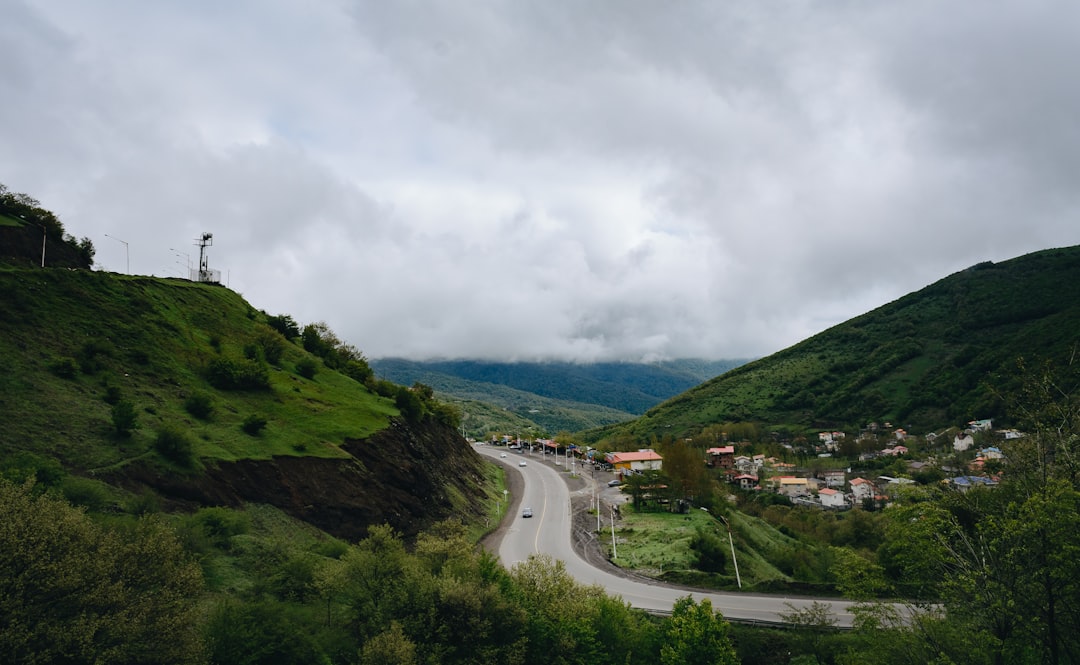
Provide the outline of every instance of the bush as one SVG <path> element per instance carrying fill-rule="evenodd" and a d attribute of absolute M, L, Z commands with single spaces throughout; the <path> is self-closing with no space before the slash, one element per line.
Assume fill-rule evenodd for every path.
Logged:
<path fill-rule="evenodd" d="M 115 405 L 120 401 L 122 396 L 120 388 L 116 386 L 110 385 L 106 387 L 103 398 L 105 402 L 111 405 Z"/>
<path fill-rule="evenodd" d="M 214 409 L 211 396 L 202 392 L 196 392 L 187 397 L 184 404 L 185 410 L 193 416 L 201 420 L 207 420 L 212 416 Z"/>
<path fill-rule="evenodd" d="M 721 538 L 699 526 L 689 545 L 696 557 L 695 567 L 703 572 L 723 573 L 726 566 L 726 544 Z"/>
<path fill-rule="evenodd" d="M 195 465 L 194 445 L 191 439 L 181 430 L 173 426 L 165 426 L 158 432 L 154 442 L 154 449 L 164 458 L 182 467 L 189 468 Z"/>
<path fill-rule="evenodd" d="M 241 426 L 242 430 L 249 435 L 256 436 L 260 434 L 262 430 L 266 427 L 267 423 L 266 419 L 255 414 L 252 414 L 245 418 Z"/>
<path fill-rule="evenodd" d="M 61 378 L 67 379 L 71 379 L 75 378 L 79 370 L 78 364 L 74 358 L 66 357 L 58 360 L 50 366 L 50 370 L 55 375 Z"/>
<path fill-rule="evenodd" d="M 218 358 L 210 362 L 207 371 L 207 379 L 214 387 L 224 390 L 247 390 L 270 389 L 270 379 L 268 370 L 264 363 L 248 359 L 235 361 L 224 358 Z"/>
<path fill-rule="evenodd" d="M 59 488 L 65 499 L 74 505 L 82 506 L 92 511 L 100 511 L 110 501 L 110 491 L 104 483 L 87 478 L 75 476 L 68 476 L 61 483 Z"/>
<path fill-rule="evenodd" d="M 313 359 L 309 358 L 304 358 L 296 363 L 296 370 L 299 375 L 307 379 L 313 379 L 317 371 L 317 366 Z"/>
<path fill-rule="evenodd" d="M 135 409 L 132 403 L 126 400 L 122 400 L 113 405 L 111 412 L 112 423 L 116 433 L 121 436 L 129 436 L 132 431 L 138 428 L 137 418 Z"/>

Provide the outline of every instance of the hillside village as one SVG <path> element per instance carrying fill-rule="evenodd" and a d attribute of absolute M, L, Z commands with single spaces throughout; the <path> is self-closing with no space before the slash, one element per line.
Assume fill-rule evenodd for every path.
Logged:
<path fill-rule="evenodd" d="M 850 446 L 848 434 L 840 431 L 819 431 L 816 443 L 803 438 L 779 444 L 784 452 L 778 456 L 754 451 L 755 446 L 749 441 L 705 448 L 702 464 L 713 473 L 715 479 L 743 492 L 772 493 L 786 497 L 792 504 L 828 510 L 880 509 L 899 499 L 907 487 L 937 483 L 963 492 L 975 486 L 995 487 L 1006 458 L 998 443 L 1025 436 L 1015 429 L 993 429 L 991 418 L 969 421 L 964 428 L 955 427 L 917 437 L 889 423 L 871 423 L 851 439 L 855 446 Z M 628 451 L 602 452 L 595 448 L 540 438 L 528 440 L 504 435 L 490 441 L 520 452 L 533 451 L 564 458 L 568 471 L 572 465 L 612 471 L 620 481 L 651 473 L 664 479 L 663 455 L 650 448 Z M 647 496 L 667 504 L 672 497 L 657 490 Z"/>

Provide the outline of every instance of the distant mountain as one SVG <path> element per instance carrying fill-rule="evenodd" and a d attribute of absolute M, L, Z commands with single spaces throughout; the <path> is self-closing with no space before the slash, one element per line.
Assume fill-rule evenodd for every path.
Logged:
<path fill-rule="evenodd" d="M 397 358 L 384 358 L 369 361 L 377 376 L 405 385 L 421 382 L 434 388 L 442 398 L 484 403 L 501 408 L 521 420 L 500 424 L 489 416 L 485 425 L 477 422 L 470 428 L 468 413 L 482 409 L 462 407 L 466 413 L 465 424 L 474 436 L 477 429 L 518 429 L 531 427 L 544 432 L 575 431 L 628 420 L 666 399 L 746 362 L 742 360 L 709 361 L 694 359 L 681 359 L 660 364 L 616 363 L 579 364 L 562 362 L 536 363 L 503 363 L 474 360 L 413 361 Z"/>
<path fill-rule="evenodd" d="M 761 360 L 745 364 L 652 408 L 642 418 L 586 433 L 590 440 L 619 435 L 644 440 L 658 434 L 688 435 L 714 423 L 750 421 L 805 430 L 828 428 L 855 429 L 872 421 L 889 422 L 916 432 L 965 423 L 976 418 L 1002 418 L 1006 413 L 1006 402 L 1019 391 L 1022 377 L 1017 361 L 1022 358 L 1033 368 L 1044 362 L 1064 364 L 1080 359 L 1080 246 L 1042 251 L 1000 263 L 983 262 Z"/>

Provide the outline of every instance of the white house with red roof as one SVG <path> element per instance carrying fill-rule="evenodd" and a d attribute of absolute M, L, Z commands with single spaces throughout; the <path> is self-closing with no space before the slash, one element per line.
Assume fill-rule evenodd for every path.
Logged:
<path fill-rule="evenodd" d="M 845 505 L 845 493 L 829 488 L 819 490 L 818 494 L 822 507 L 829 508 L 843 508 Z"/>
<path fill-rule="evenodd" d="M 876 490 L 872 482 L 863 478 L 855 478 L 850 481 L 850 488 L 853 499 L 858 502 L 874 496 Z"/>

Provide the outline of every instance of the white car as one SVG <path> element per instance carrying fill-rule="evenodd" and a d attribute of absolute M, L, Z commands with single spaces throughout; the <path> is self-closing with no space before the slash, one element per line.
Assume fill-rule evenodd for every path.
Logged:
<path fill-rule="evenodd" d="M 527 464 L 526 460 L 521 460 L 519 463 L 519 467 L 526 467 L 527 465 Z"/>
<path fill-rule="evenodd" d="M 507 454 L 505 453 L 500 453 L 500 458 L 506 458 L 507 456 Z"/>

